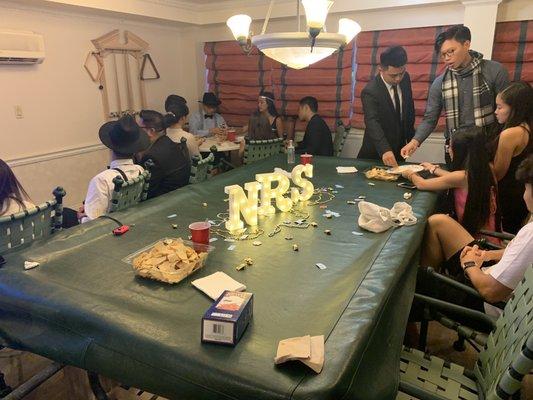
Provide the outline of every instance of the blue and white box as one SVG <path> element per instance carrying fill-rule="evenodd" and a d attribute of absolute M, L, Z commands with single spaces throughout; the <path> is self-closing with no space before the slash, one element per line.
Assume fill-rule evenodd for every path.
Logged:
<path fill-rule="evenodd" d="M 246 292 L 230 291 L 226 290 L 222 294 L 205 313 L 202 319 L 202 342 L 223 344 L 228 345 L 235 346 L 242 336 L 252 318 L 253 312 L 253 294 Z"/>

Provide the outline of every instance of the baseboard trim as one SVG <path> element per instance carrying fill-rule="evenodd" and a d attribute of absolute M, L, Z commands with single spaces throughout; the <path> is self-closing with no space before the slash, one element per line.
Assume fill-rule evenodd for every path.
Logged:
<path fill-rule="evenodd" d="M 8 165 L 13 168 L 16 167 L 32 164 L 74 156 L 89 153 L 106 149 L 106 147 L 102 144 L 95 144 L 93 145 L 83 146 L 46 153 L 38 155 L 21 157 L 5 160 Z"/>

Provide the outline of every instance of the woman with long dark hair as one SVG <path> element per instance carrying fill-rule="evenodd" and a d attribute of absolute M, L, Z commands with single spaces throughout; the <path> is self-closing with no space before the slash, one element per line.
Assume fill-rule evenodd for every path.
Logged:
<path fill-rule="evenodd" d="M 259 115 L 267 119 L 270 129 L 270 137 L 266 137 L 265 139 L 282 138 L 284 130 L 283 122 L 275 106 L 275 99 L 272 92 L 265 91 L 261 91 L 258 98 L 258 108 L 252 115 L 255 121 L 260 120 Z M 246 133 L 249 132 L 249 125 L 247 125 L 242 128 L 242 133 Z"/>
<path fill-rule="evenodd" d="M 452 159 L 452 171 L 447 171 L 436 165 L 428 163 L 422 163 L 423 167 L 434 175 L 434 178 L 425 179 L 411 170 L 406 171 L 403 175 L 421 190 L 437 191 L 449 189 L 453 189 L 454 208 L 456 218 L 461 224 L 472 236 L 476 237 L 481 229 L 485 229 L 493 231 L 500 230 L 500 225 L 497 219 L 496 182 L 490 166 L 488 154 L 484 149 L 486 145 L 486 137 L 483 128 L 474 127 L 461 130 L 454 134 L 451 143 L 450 155 Z"/>
<path fill-rule="evenodd" d="M 0 216 L 15 214 L 35 206 L 31 202 L 29 196 L 20 183 L 7 163 L 0 159 Z"/>
<path fill-rule="evenodd" d="M 502 215 L 502 226 L 504 231 L 516 234 L 524 223 L 529 212 L 523 199 L 524 184 L 515 179 L 515 174 L 519 164 L 533 152 L 533 140 L 531 132 L 533 125 L 533 89 L 527 82 L 519 81 L 512 83 L 497 95 L 495 115 L 501 126 L 501 132 L 494 140 L 491 145 L 494 154 L 493 165 L 494 173 L 498 182 L 498 193 L 499 203 Z"/>

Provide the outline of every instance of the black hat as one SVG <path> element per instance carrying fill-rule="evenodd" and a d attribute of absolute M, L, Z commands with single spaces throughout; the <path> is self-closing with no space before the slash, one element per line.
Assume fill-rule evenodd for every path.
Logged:
<path fill-rule="evenodd" d="M 214 106 L 214 107 L 218 106 L 222 103 L 221 102 L 214 93 L 210 92 L 205 92 L 207 93 L 204 93 L 202 101 L 198 101 L 201 103 L 208 106 Z"/>
<path fill-rule="evenodd" d="M 150 141 L 148 136 L 144 130 L 138 126 L 134 118 L 130 115 L 126 115 L 118 120 L 105 123 L 99 130 L 99 136 L 102 143 L 107 147 L 117 153 L 127 155 L 133 154 L 147 149 L 150 145 Z"/>

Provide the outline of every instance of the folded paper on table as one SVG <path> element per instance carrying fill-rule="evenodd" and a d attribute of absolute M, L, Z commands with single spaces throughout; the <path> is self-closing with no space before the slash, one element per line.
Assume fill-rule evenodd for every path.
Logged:
<path fill-rule="evenodd" d="M 353 166 L 338 166 L 336 167 L 337 173 L 344 174 L 355 173 L 359 171 Z"/>
<path fill-rule="evenodd" d="M 324 355 L 325 351 L 324 346 L 324 335 L 310 337 L 310 335 L 300 337 L 296 337 L 282 340 L 279 342 L 276 356 L 274 360 L 277 365 L 292 360 L 300 361 L 317 373 L 320 373 L 323 367 L 324 361 Z"/>
<path fill-rule="evenodd" d="M 206 294 L 214 300 L 218 299 L 225 290 L 234 291 L 242 291 L 246 290 L 246 286 L 240 283 L 232 278 L 226 274 L 222 272 L 218 271 L 208 276 L 192 281 L 192 285 Z"/>

